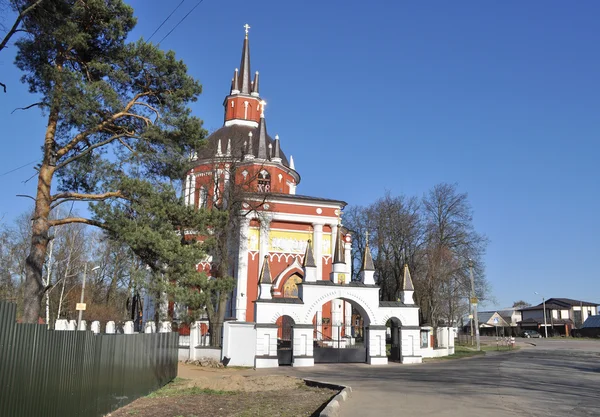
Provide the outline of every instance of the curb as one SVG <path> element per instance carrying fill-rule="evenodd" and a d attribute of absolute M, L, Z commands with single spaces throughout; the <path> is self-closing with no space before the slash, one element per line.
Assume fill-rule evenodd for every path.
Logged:
<path fill-rule="evenodd" d="M 350 386 L 346 386 L 325 382 L 312 380 L 308 379 L 304 379 L 305 384 L 312 387 L 326 388 L 339 391 L 325 406 L 318 415 L 320 417 L 338 417 L 340 408 L 342 402 L 346 401 L 350 396 L 352 392 L 352 388 Z"/>

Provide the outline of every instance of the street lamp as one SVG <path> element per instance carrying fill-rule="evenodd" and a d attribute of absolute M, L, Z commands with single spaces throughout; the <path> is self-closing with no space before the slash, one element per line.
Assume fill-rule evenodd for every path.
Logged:
<path fill-rule="evenodd" d="M 86 280 L 87 270 L 87 263 L 85 263 L 84 266 L 84 271 L 83 276 L 81 293 L 80 300 L 80 304 L 83 304 L 84 300 L 84 296 Z M 79 314 L 77 327 L 78 331 L 81 327 L 82 320 L 83 308 L 79 308 Z M 97 266 L 96 266 L 92 268 L 91 272 L 93 272 L 99 269 L 101 267 Z"/>
<path fill-rule="evenodd" d="M 548 338 L 547 327 L 546 313 L 545 298 L 546 297 L 542 296 L 543 304 L 544 323 L 545 337 Z M 541 295 L 537 292 L 533 292 L 537 295 Z"/>

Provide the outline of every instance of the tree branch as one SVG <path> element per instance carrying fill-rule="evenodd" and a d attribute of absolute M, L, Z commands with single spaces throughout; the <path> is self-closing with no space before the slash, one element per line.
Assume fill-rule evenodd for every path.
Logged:
<path fill-rule="evenodd" d="M 71 200 L 90 200 L 97 201 L 104 200 L 110 198 L 126 198 L 120 190 L 113 192 L 108 192 L 101 194 L 88 194 L 72 192 L 67 192 L 56 194 L 51 197 L 52 201 L 55 201 L 60 199 Z"/>
<path fill-rule="evenodd" d="M 49 226 L 51 227 L 69 224 L 76 223 L 80 223 L 94 226 L 102 228 L 104 227 L 104 224 L 100 222 L 91 219 L 74 217 L 52 220 L 48 221 Z"/>
<path fill-rule="evenodd" d="M 70 163 L 82 157 L 96 148 L 106 145 L 115 140 L 124 137 L 131 136 L 128 131 L 127 133 L 123 133 L 112 136 L 106 140 L 102 141 L 90 146 L 81 152 L 66 160 L 62 162 L 56 166 L 56 170 L 58 170 Z"/>
<path fill-rule="evenodd" d="M 33 199 L 31 200 L 35 201 L 37 200 L 33 197 L 28 195 L 18 194 L 15 196 L 19 197 L 23 197 Z"/>
<path fill-rule="evenodd" d="M 4 49 L 11 38 L 19 29 L 18 28 L 24 17 L 26 15 L 39 5 L 43 0 L 38 0 L 27 8 L 21 12 L 20 12 L 15 21 L 11 29 L 7 33 L 3 39 L 0 43 L 0 51 Z"/>
<path fill-rule="evenodd" d="M 70 151 L 80 142 L 92 134 L 101 131 L 117 120 L 127 115 L 133 115 L 128 113 L 132 106 L 136 103 L 139 98 L 153 94 L 150 92 L 136 94 L 132 100 L 128 102 L 128 103 L 122 111 L 114 114 L 110 117 L 92 128 L 78 134 L 67 144 L 57 151 L 57 158 L 60 158 Z M 107 142 L 103 144 L 109 143 Z M 64 163 L 60 165 L 64 165 Z"/>
<path fill-rule="evenodd" d="M 35 106 L 44 105 L 46 104 L 42 102 L 36 102 L 38 103 L 34 103 L 28 106 L 24 107 L 15 108 L 11 113 L 12 114 L 17 110 L 26 110 L 31 108 Z"/>

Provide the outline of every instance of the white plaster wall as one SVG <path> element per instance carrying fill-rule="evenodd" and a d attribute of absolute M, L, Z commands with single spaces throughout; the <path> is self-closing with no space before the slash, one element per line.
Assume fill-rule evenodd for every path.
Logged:
<path fill-rule="evenodd" d="M 386 335 L 385 330 L 379 330 L 369 329 L 369 352 L 370 356 L 386 356 Z"/>
<path fill-rule="evenodd" d="M 256 356 L 277 356 L 277 328 L 273 327 L 265 328 L 261 327 L 257 327 L 255 331 L 256 336 L 256 340 L 255 344 L 256 348 L 255 353 Z"/>
<path fill-rule="evenodd" d="M 229 363 L 230 366 L 254 366 L 256 340 L 257 336 L 256 331 L 254 327 L 254 323 L 240 322 L 225 322 L 223 326 L 223 344 L 222 355 L 231 359 Z"/>
<path fill-rule="evenodd" d="M 402 336 L 401 345 L 401 352 L 402 356 L 410 356 L 419 357 L 421 356 L 420 337 L 420 329 L 419 328 L 415 329 L 401 329 L 401 338 Z M 403 364 L 405 359 L 402 359 Z"/>
<path fill-rule="evenodd" d="M 294 356 L 313 356 L 314 351 L 313 336 L 313 328 L 293 328 L 293 352 Z"/>

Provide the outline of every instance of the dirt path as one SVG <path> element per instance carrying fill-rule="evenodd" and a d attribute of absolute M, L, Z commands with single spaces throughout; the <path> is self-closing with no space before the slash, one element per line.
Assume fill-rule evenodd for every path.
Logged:
<path fill-rule="evenodd" d="M 210 368 L 187 364 L 180 362 L 178 369 L 178 377 L 190 381 L 187 383 L 206 389 L 225 391 L 251 392 L 284 390 L 297 388 L 299 385 L 303 385 L 301 380 L 293 377 L 281 375 L 269 375 L 259 374 L 251 368 Z"/>

